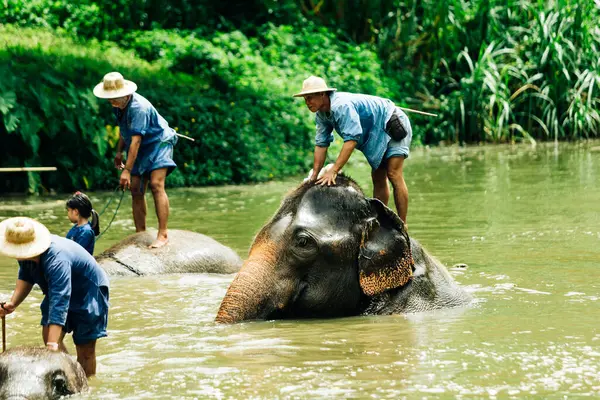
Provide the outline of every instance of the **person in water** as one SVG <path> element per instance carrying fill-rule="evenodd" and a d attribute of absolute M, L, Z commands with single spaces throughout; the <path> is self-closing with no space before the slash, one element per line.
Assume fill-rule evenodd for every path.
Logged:
<path fill-rule="evenodd" d="M 70 240 L 51 234 L 44 225 L 33 219 L 24 217 L 14 217 L 0 222 L 0 253 L 17 260 L 19 265 L 18 279 L 10 301 L 0 303 L 0 318 L 13 313 L 27 297 L 36 283 L 45 295 L 40 307 L 42 315 L 41 323 L 44 343 L 48 350 L 68 352 L 63 342 L 65 334 L 73 332 L 73 338 L 77 353 L 77 359 L 88 376 L 96 374 L 96 340 L 107 336 L 107 328 L 109 304 L 109 283 L 108 276 L 95 260 L 84 248 Z"/>
<path fill-rule="evenodd" d="M 66 203 L 67 214 L 70 221 L 74 224 L 65 237 L 74 241 L 79 244 L 93 256 L 96 237 L 100 234 L 99 217 L 98 213 L 93 209 L 92 204 L 88 196 L 78 190 Z"/>
<path fill-rule="evenodd" d="M 118 72 L 112 72 L 105 75 L 102 82 L 95 86 L 93 92 L 96 97 L 108 100 L 113 108 L 120 132 L 120 137 L 114 162 L 116 168 L 121 169 L 120 184 L 124 189 L 130 188 L 132 196 L 132 208 L 136 232 L 146 231 L 146 217 L 147 211 L 145 199 L 146 190 L 149 185 L 153 195 L 158 222 L 158 233 L 156 239 L 149 247 L 154 248 L 161 247 L 168 243 L 168 234 L 167 225 L 169 213 L 169 201 L 165 188 L 166 177 L 175 170 L 176 165 L 172 158 L 174 146 L 178 140 L 175 132 L 147 99 L 136 93 L 137 86 L 134 82 L 127 80 Z M 124 164 L 122 151 L 127 150 L 127 158 Z"/>

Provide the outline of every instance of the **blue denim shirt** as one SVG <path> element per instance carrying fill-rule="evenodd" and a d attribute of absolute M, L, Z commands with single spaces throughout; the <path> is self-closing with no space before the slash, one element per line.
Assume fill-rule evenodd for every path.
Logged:
<path fill-rule="evenodd" d="M 140 146 L 140 152 L 147 152 L 148 148 L 153 148 L 155 144 L 167 142 L 174 144 L 177 140 L 174 129 L 170 128 L 166 120 L 162 117 L 148 100 L 139 94 L 134 93 L 129 103 L 125 109 L 113 108 L 120 130 L 120 134 L 126 145 L 126 150 L 128 150 L 131 143 L 132 137 L 137 135 L 142 136 L 142 142 Z"/>
<path fill-rule="evenodd" d="M 66 236 L 66 238 L 74 241 L 80 245 L 85 249 L 92 255 L 94 250 L 95 242 L 95 235 L 93 229 L 89 223 L 87 223 L 79 227 L 76 223 L 71 229 L 70 229 Z"/>
<path fill-rule="evenodd" d="M 385 131 L 385 125 L 393 113 L 396 107 L 391 100 L 369 95 L 340 92 L 335 92 L 330 95 L 331 109 L 329 113 L 318 111 L 316 115 L 316 133 L 315 144 L 320 147 L 328 147 L 333 140 L 333 128 L 342 137 L 344 141 L 353 140 L 358 142 L 356 148 L 363 152 L 367 160 L 373 169 L 378 169 L 386 150 L 390 137 Z"/>
<path fill-rule="evenodd" d="M 97 305 L 91 304 L 96 300 L 96 296 L 88 296 L 88 293 L 96 293 L 101 286 L 109 287 L 109 281 L 106 274 L 96 261 L 83 247 L 68 239 L 51 234 L 51 243 L 49 248 L 41 254 L 39 264 L 31 261 L 19 261 L 19 270 L 18 279 L 33 284 L 38 284 L 42 291 L 48 298 L 49 308 L 48 324 L 65 326 L 68 313 L 88 313 L 90 309 Z"/>

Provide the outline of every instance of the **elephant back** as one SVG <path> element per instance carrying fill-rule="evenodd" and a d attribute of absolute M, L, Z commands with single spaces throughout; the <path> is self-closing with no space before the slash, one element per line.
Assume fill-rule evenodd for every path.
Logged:
<path fill-rule="evenodd" d="M 242 264 L 242 260 L 232 249 L 205 235 L 194 232 L 182 230 L 169 230 L 169 243 L 161 248 L 149 249 L 148 247 L 156 237 L 156 230 L 150 230 L 129 236 L 100 254 L 96 258 L 101 267 L 110 275 L 127 275 L 134 276 L 179 273 L 217 273 L 226 274 L 238 272 Z"/>

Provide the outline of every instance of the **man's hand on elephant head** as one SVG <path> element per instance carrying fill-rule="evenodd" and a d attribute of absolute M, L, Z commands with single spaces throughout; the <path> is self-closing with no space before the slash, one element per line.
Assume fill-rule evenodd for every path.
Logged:
<path fill-rule="evenodd" d="M 320 184 L 321 186 L 325 185 L 329 186 L 337 184 L 336 183 L 336 181 L 337 173 L 334 168 L 331 168 L 323 174 L 323 176 L 319 178 L 316 182 L 316 184 Z"/>

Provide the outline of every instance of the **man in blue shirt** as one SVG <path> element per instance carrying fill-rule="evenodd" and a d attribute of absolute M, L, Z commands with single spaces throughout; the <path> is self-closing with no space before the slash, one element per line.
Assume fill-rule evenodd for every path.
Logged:
<path fill-rule="evenodd" d="M 148 100 L 136 93 L 137 87 L 135 83 L 124 79 L 120 73 L 112 72 L 105 75 L 102 82 L 95 86 L 93 93 L 96 97 L 108 100 L 112 105 L 120 130 L 120 140 L 117 146 L 117 154 L 114 161 L 116 167 L 123 170 L 120 179 L 121 187 L 131 189 L 133 215 L 137 233 L 146 230 L 146 210 L 145 193 L 149 183 L 153 195 L 159 227 L 157 237 L 150 247 L 155 248 L 161 247 L 168 243 L 168 234 L 167 227 L 169 211 L 169 200 L 165 190 L 165 178 L 177 167 L 172 158 L 173 148 L 177 141 L 176 133 Z M 124 165 L 122 151 L 127 150 L 127 159 Z"/>
<path fill-rule="evenodd" d="M 78 244 L 68 239 L 50 234 L 44 225 L 32 219 L 23 217 L 16 217 L 0 222 L 0 253 L 18 260 L 19 270 L 16 286 L 10 301 L 0 304 L 0 318 L 12 313 L 27 297 L 36 283 L 45 295 L 40 307 L 42 313 L 43 339 L 47 348 L 54 351 L 60 350 L 67 352 L 63 342 L 65 334 L 72 332 L 77 352 L 77 359 L 88 376 L 95 374 L 96 368 L 95 348 L 97 339 L 105 337 L 108 318 L 109 283 L 107 275 L 88 252 Z"/>
<path fill-rule="evenodd" d="M 313 172 L 310 179 L 322 185 L 334 185 L 337 174 L 347 162 L 355 148 L 363 152 L 372 169 L 373 195 L 387 205 L 390 197 L 388 179 L 391 181 L 398 215 L 406 223 L 408 203 L 408 190 L 403 177 L 403 160 L 409 156 L 409 149 L 412 138 L 412 130 L 408 117 L 388 99 L 368 95 L 338 92 L 333 88 L 328 87 L 323 79 L 313 76 L 304 81 L 302 91 L 293 97 L 304 97 L 307 106 L 311 112 L 316 113 L 316 130 Z M 333 140 L 333 129 L 344 139 L 344 145 L 334 165 L 326 171 L 321 171 L 325 162 L 328 147 Z"/>

